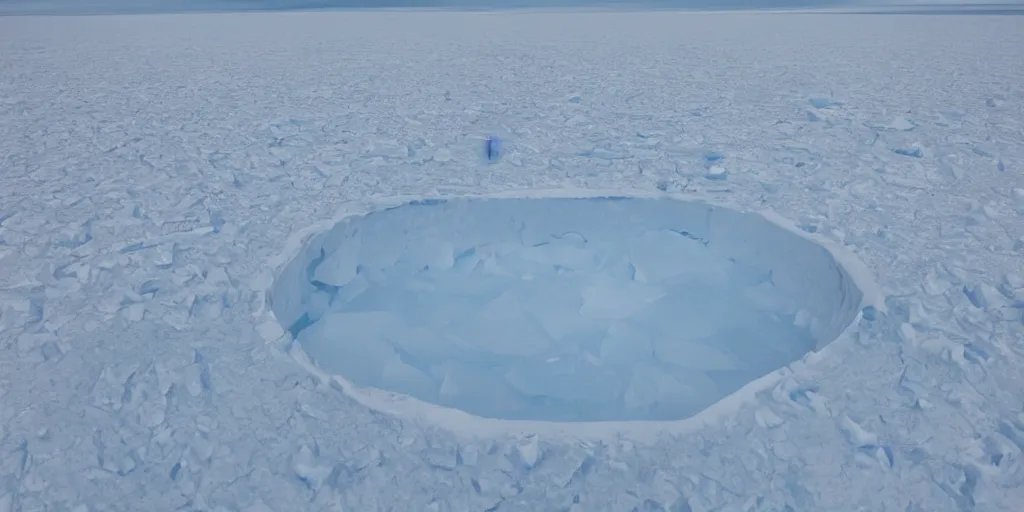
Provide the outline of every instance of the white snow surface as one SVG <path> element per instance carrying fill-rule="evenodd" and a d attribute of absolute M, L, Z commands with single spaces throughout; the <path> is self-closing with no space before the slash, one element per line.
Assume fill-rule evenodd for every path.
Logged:
<path fill-rule="evenodd" d="M 1022 17 L 649 13 L 386 13 L 0 18 L 0 511 L 541 511 L 1009 511 L 1024 503 L 1024 192 L 1024 21 Z M 271 289 L 291 260 L 340 219 L 416 198 L 490 194 L 531 198 L 540 190 L 615 190 L 621 195 L 687 195 L 740 211 L 766 211 L 852 256 L 841 265 L 872 274 L 880 299 L 829 345 L 744 387 L 737 396 L 685 421 L 647 422 L 643 433 L 616 422 L 596 435 L 583 424 L 497 421 L 482 429 L 447 408 L 414 415 L 397 395 L 379 395 L 369 408 L 338 379 L 318 370 L 285 332 L 271 306 Z M 506 142 L 503 158 L 490 166 L 479 161 L 480 142 L 493 132 Z M 349 278 L 339 266 L 329 280 Z"/>

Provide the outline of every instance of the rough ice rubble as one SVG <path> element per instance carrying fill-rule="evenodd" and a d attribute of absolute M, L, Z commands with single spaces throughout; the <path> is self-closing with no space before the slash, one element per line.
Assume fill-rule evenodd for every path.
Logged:
<path fill-rule="evenodd" d="M 561 199 L 466 199 L 419 202 L 347 219 L 311 241 L 277 278 L 272 296 L 275 315 L 320 367 L 360 386 L 384 389 L 485 417 L 561 421 L 662 420 L 687 418 L 758 378 L 833 340 L 856 315 L 862 294 L 825 249 L 754 214 L 667 199 L 613 198 Z"/>

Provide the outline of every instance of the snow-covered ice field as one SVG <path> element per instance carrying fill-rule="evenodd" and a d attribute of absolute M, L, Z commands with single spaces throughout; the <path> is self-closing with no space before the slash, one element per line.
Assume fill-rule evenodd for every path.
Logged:
<path fill-rule="evenodd" d="M 0 512 L 71 511 L 745 511 L 1013 511 L 1024 496 L 1024 17 L 730 13 L 517 13 L 308 13 L 0 18 Z M 486 135 L 501 135 L 505 153 L 493 164 L 480 158 Z"/>

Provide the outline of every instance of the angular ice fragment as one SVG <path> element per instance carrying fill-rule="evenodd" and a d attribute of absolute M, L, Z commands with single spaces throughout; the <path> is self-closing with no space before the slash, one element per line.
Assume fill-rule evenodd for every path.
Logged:
<path fill-rule="evenodd" d="M 617 321 L 610 326 L 601 343 L 600 354 L 602 363 L 612 365 L 628 365 L 650 359 L 654 352 L 651 342 L 650 334 L 644 329 L 631 322 Z"/>
<path fill-rule="evenodd" d="M 475 247 L 472 254 L 467 255 L 463 252 L 459 254 L 458 261 L 453 266 L 458 272 L 480 275 L 503 276 L 513 275 L 517 277 L 523 272 L 508 268 L 516 257 L 509 257 L 522 249 L 521 245 L 508 243 L 495 243 L 493 244 L 486 244 Z"/>
<path fill-rule="evenodd" d="M 714 339 L 707 342 L 693 341 L 682 338 L 660 338 L 655 341 L 654 348 L 654 354 L 657 359 L 680 367 L 688 370 L 709 371 L 727 371 L 743 369 L 745 365 L 734 355 L 714 345 Z"/>
<path fill-rule="evenodd" d="M 397 353 L 387 339 L 389 334 L 402 324 L 401 318 L 391 312 L 366 312 L 362 313 L 330 313 L 301 332 L 299 339 L 305 352 L 315 359 L 319 366 L 329 372 L 344 376 L 359 386 L 374 386 L 379 384 L 385 366 L 397 357 Z"/>
<path fill-rule="evenodd" d="M 429 281 L 435 285 L 439 293 L 448 293 L 454 295 L 460 295 L 477 298 L 477 306 L 497 297 L 508 288 L 515 285 L 503 276 L 498 276 L 479 274 L 463 274 L 455 272 L 443 272 L 445 273 L 430 274 L 423 276 Z"/>
<path fill-rule="evenodd" d="M 537 201 L 529 207 L 528 211 L 517 213 L 517 221 L 521 221 L 517 227 L 519 231 L 518 236 L 522 246 L 532 246 L 544 243 L 548 243 L 561 238 L 571 242 L 571 238 L 566 238 L 566 234 L 575 233 L 576 238 L 592 242 L 596 234 L 593 229 L 586 229 L 594 223 L 594 210 L 604 207 L 593 201 L 594 207 L 589 211 L 585 209 L 560 207 L 559 205 L 546 204 L 542 201 Z M 603 217 L 601 221 L 605 227 L 619 219 Z M 582 229 L 589 231 L 585 236 L 578 231 Z"/>
<path fill-rule="evenodd" d="M 751 376 L 760 376 L 796 360 L 815 348 L 816 342 L 807 329 L 801 329 L 794 325 L 795 315 L 778 319 L 765 315 L 746 313 L 744 321 L 729 325 L 716 338 L 722 349 L 742 357 L 743 364 Z"/>
<path fill-rule="evenodd" d="M 794 316 L 793 325 L 799 328 L 806 328 L 810 327 L 813 319 L 813 315 L 805 309 L 799 309 Z"/>
<path fill-rule="evenodd" d="M 705 178 L 711 180 L 726 180 L 728 176 L 728 171 L 724 167 L 716 165 L 712 165 L 706 170 L 705 174 Z"/>
<path fill-rule="evenodd" d="M 1012 197 L 1014 206 L 1016 210 L 1020 213 L 1024 213 L 1024 188 L 1014 188 L 1011 192 Z"/>
<path fill-rule="evenodd" d="M 639 364 L 635 367 L 624 395 L 624 404 L 627 409 L 634 412 L 646 412 L 648 417 L 655 419 L 663 417 L 687 417 L 719 399 L 719 392 L 713 381 L 703 372 L 693 372 L 678 378 L 653 365 Z"/>
<path fill-rule="evenodd" d="M 396 264 L 406 266 L 415 271 L 425 268 L 432 270 L 447 270 L 453 267 L 455 260 L 453 244 L 449 241 L 435 238 L 425 238 L 411 240 Z"/>
<path fill-rule="evenodd" d="M 540 276 L 550 276 L 555 274 L 555 268 L 551 265 L 528 257 L 529 248 L 520 248 L 509 254 L 485 260 L 483 268 L 489 274 L 502 276 L 513 279 L 533 280 Z"/>
<path fill-rule="evenodd" d="M 460 325 L 452 327 L 452 340 L 465 350 L 503 356 L 524 356 L 540 354 L 550 346 L 550 339 L 538 321 L 524 312 L 523 305 L 516 298 L 514 293 L 506 292 L 487 303 L 473 314 L 467 310 L 468 319 Z"/>
<path fill-rule="evenodd" d="M 402 144 L 398 141 L 393 139 L 378 139 L 374 140 L 370 140 L 363 151 L 364 155 L 370 157 L 403 158 L 410 156 L 410 150 L 409 146 Z"/>
<path fill-rule="evenodd" d="M 423 371 L 404 362 L 399 358 L 393 358 L 387 362 L 382 371 L 381 383 L 383 388 L 412 396 L 427 401 L 436 401 L 438 388 L 433 380 Z"/>
<path fill-rule="evenodd" d="M 457 272 L 467 274 L 473 272 L 477 267 L 481 260 L 481 256 L 475 247 L 471 247 L 454 255 L 453 260 L 453 270 Z"/>
<path fill-rule="evenodd" d="M 435 150 L 433 158 L 436 162 L 442 163 L 450 161 L 452 158 L 452 152 L 449 148 L 443 147 Z"/>
<path fill-rule="evenodd" d="M 320 319 L 330 306 L 331 296 L 326 292 L 319 290 L 315 290 L 306 301 L 307 307 L 307 314 L 311 322 L 315 322 Z"/>
<path fill-rule="evenodd" d="M 893 152 L 899 155 L 917 158 L 921 158 L 923 156 L 923 152 L 920 147 L 901 147 L 892 149 Z"/>
<path fill-rule="evenodd" d="M 339 288 L 337 293 L 334 297 L 332 305 L 340 305 L 346 303 L 366 291 L 369 287 L 369 282 L 366 276 L 362 274 L 359 274 L 345 285 Z"/>
<path fill-rule="evenodd" d="M 578 282 L 572 281 L 556 284 L 538 285 L 527 290 L 522 296 L 522 302 L 525 312 L 538 320 L 545 331 L 553 340 L 560 340 L 571 335 L 586 332 L 601 327 L 602 323 L 585 317 L 580 314 L 583 301 Z"/>
<path fill-rule="evenodd" d="M 605 371 L 581 358 L 560 357 L 549 361 L 537 361 L 527 362 L 513 366 L 505 375 L 506 381 L 516 390 L 529 397 L 545 397 L 557 400 L 578 403 L 601 401 L 603 397 L 615 396 L 618 383 Z"/>
<path fill-rule="evenodd" d="M 836 104 L 831 98 L 821 97 L 812 97 L 807 101 L 815 108 L 821 109 L 826 108 L 832 106 Z"/>
<path fill-rule="evenodd" d="M 323 283 L 334 286 L 343 286 L 353 279 L 357 273 L 357 268 L 360 262 L 359 254 L 361 250 L 361 238 L 351 238 L 343 241 L 335 251 L 325 255 L 325 259 L 314 270 L 313 278 Z"/>
<path fill-rule="evenodd" d="M 373 269 L 381 269 L 393 266 L 398 260 L 405 248 L 405 237 L 398 233 L 389 233 L 385 232 L 375 236 L 369 237 L 361 241 L 358 262 L 361 266 Z"/>
<path fill-rule="evenodd" d="M 907 131 L 911 130 L 916 127 L 916 124 L 902 116 L 898 116 L 889 123 L 888 128 L 899 131 Z"/>
<path fill-rule="evenodd" d="M 471 365 L 455 360 L 450 360 L 431 367 L 431 375 L 442 380 L 439 402 L 444 405 L 455 405 L 459 408 L 486 417 L 493 415 L 503 418 L 515 417 L 515 415 L 530 410 L 530 404 L 523 396 L 513 390 L 504 379 L 500 371 L 495 371 L 483 365 Z"/>
<path fill-rule="evenodd" d="M 443 376 L 439 392 L 439 397 L 446 399 L 452 399 L 458 396 L 460 392 L 459 384 L 456 379 L 452 376 L 450 372 L 445 372 Z"/>
<path fill-rule="evenodd" d="M 541 450 L 539 444 L 539 438 L 535 435 L 531 435 L 526 438 L 518 442 L 515 446 L 516 457 L 523 468 L 528 470 L 533 468 L 538 462 Z"/>
<path fill-rule="evenodd" d="M 344 302 L 338 301 L 333 308 L 341 312 L 379 312 L 401 310 L 402 301 L 406 298 L 406 291 L 396 286 L 369 286 L 365 290 Z M 344 295 L 345 286 L 339 293 L 339 297 Z M 360 286 L 354 282 L 355 286 Z"/>
<path fill-rule="evenodd" d="M 609 279 L 619 281 L 617 280 L 627 281 L 636 280 L 637 273 L 635 267 L 626 255 L 618 254 L 610 254 L 605 251 L 605 257 L 602 262 L 599 271 L 601 275 Z"/>
<path fill-rule="evenodd" d="M 676 231 L 663 229 L 647 231 L 630 243 L 629 255 L 632 263 L 636 268 L 637 272 L 647 283 L 658 283 L 685 274 L 696 274 L 704 272 L 709 261 L 708 253 L 702 240 Z"/>
<path fill-rule="evenodd" d="M 759 311 L 788 315 L 796 313 L 797 307 L 792 299 L 776 287 L 771 283 L 766 281 L 749 287 L 742 291 L 742 296 L 745 301 L 747 306 Z"/>
<path fill-rule="evenodd" d="M 741 289 L 766 284 L 772 285 L 772 274 L 770 270 L 749 265 L 742 264 L 737 262 L 731 262 L 726 267 L 729 279 L 728 284 L 735 289 Z"/>
<path fill-rule="evenodd" d="M 628 317 L 660 299 L 665 293 L 661 288 L 632 281 L 616 281 L 608 279 L 598 279 L 595 283 L 583 289 L 583 303 L 580 312 L 584 317 L 598 319 L 620 319 Z"/>
<path fill-rule="evenodd" d="M 422 327 L 403 327 L 388 334 L 388 340 L 392 342 L 395 347 L 412 357 L 419 359 L 436 360 L 455 357 L 458 352 L 457 348 L 436 333 L 434 329 Z"/>
<path fill-rule="evenodd" d="M 553 269 L 557 267 L 582 273 L 595 272 L 599 266 L 593 251 L 587 249 L 585 245 L 563 240 L 553 240 L 552 242 L 525 248 L 520 253 L 523 258 Z"/>
<path fill-rule="evenodd" d="M 646 307 L 636 312 L 630 320 L 648 326 L 655 338 L 663 337 L 695 340 L 713 337 L 722 327 L 730 322 L 731 313 L 727 303 L 719 302 L 717 294 L 710 290 L 703 290 L 699 287 L 691 287 L 684 289 L 674 287 L 669 289 L 667 294 Z"/>

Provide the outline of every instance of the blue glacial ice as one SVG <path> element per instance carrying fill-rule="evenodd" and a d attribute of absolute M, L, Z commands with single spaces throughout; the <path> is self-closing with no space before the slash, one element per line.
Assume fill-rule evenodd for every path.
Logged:
<path fill-rule="evenodd" d="M 359 386 L 384 389 L 488 418 L 560 421 L 663 420 L 688 418 L 756 379 L 805 356 L 834 339 L 856 315 L 861 293 L 824 248 L 755 214 L 668 199 L 560 199 L 463 199 L 419 202 L 347 219 L 309 242 L 302 253 L 278 276 L 273 295 L 274 314 L 318 366 Z"/>

